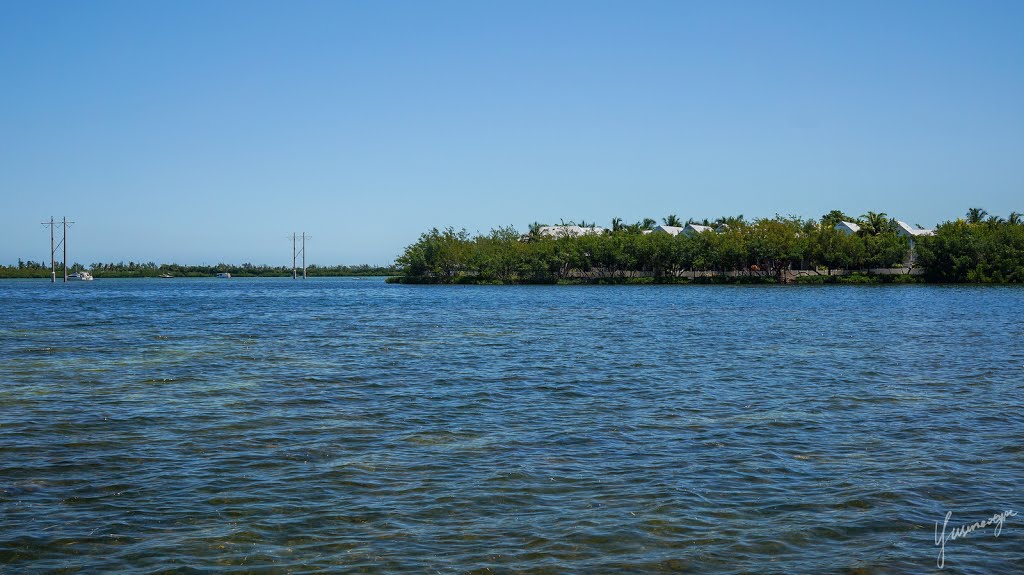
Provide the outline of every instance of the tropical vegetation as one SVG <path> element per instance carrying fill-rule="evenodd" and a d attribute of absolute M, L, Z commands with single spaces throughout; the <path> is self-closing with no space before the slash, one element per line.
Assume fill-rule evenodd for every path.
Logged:
<path fill-rule="evenodd" d="M 1024 226 L 1017 212 L 1005 219 L 989 216 L 984 210 L 972 209 L 965 218 L 938 225 L 934 236 L 915 236 L 912 254 L 910 238 L 901 233 L 896 221 L 883 212 L 868 212 L 855 218 L 835 209 L 816 220 L 781 216 L 748 220 L 741 216 L 688 221 L 711 227 L 714 231 L 672 234 L 655 231 L 657 222 L 649 217 L 631 224 L 615 217 L 607 230 L 588 223 L 591 233 L 553 237 L 543 233 L 544 224 L 534 223 L 524 235 L 511 226 L 472 236 L 464 230 L 434 228 L 424 233 L 395 261 L 402 273 L 389 281 L 408 283 L 547 283 L 572 282 L 675 283 L 689 281 L 786 281 L 796 275 L 811 275 L 800 280 L 810 283 L 837 281 L 894 281 L 870 270 L 901 268 L 906 275 L 939 282 L 1024 282 Z M 850 235 L 834 228 L 841 221 L 856 223 L 860 231 Z M 681 219 L 675 213 L 662 219 L 665 226 L 683 227 Z"/>
<path fill-rule="evenodd" d="M 917 246 L 918 262 L 925 270 L 925 277 L 932 281 L 958 283 L 1024 283 L 1024 219 L 1020 213 L 1013 212 L 1005 219 L 978 209 L 968 211 L 967 218 L 944 223 L 937 228 L 934 236 L 920 239 Z"/>

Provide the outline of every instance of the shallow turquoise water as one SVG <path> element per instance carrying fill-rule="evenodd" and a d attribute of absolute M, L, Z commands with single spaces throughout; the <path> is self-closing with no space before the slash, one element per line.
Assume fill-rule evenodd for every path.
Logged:
<path fill-rule="evenodd" d="M 1024 573 L 1024 289 L 992 287 L 795 287 L 779 286 L 551 287 L 397 286 L 376 279 L 109 280 L 63 285 L 31 281 L 0 281 L 0 573 L 568 573 L 651 572 L 718 573 L 938 573 L 935 524 L 951 511 L 950 529 L 1014 509 L 998 538 L 989 527 L 945 544 L 945 573 Z"/>

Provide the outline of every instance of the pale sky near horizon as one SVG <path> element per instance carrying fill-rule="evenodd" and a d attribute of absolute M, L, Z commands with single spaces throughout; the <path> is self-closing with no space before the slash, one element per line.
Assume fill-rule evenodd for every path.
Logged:
<path fill-rule="evenodd" d="M 290 265 L 290 232 L 308 232 L 310 264 L 387 264 L 429 227 L 455 226 L 483 232 L 497 226 L 584 219 L 606 225 L 613 216 L 626 219 L 791 214 L 812 218 L 837 208 L 856 216 L 870 209 L 929 227 L 978 206 L 1001 215 L 1024 209 L 1024 3 L 984 1 L 726 2 L 471 2 L 98 1 L 92 2 L 6 1 L 0 8 L 0 263 L 48 259 L 49 235 L 39 221 L 64 215 L 77 222 L 71 232 L 71 261 L 244 262 Z"/>

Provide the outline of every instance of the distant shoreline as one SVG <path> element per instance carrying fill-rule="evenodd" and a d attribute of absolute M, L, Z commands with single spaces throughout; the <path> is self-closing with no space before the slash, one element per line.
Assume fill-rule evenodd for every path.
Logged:
<path fill-rule="evenodd" d="M 212 275 L 189 275 L 173 276 L 169 278 L 149 275 L 101 275 L 94 279 L 152 279 L 156 280 L 163 279 L 225 279 Z M 378 273 L 380 274 L 349 274 L 327 275 L 313 275 L 307 274 L 307 279 L 340 278 L 381 278 L 393 277 L 393 274 Z M 238 275 L 232 274 L 230 279 L 291 279 L 292 275 Z M 39 276 L 0 276 L 0 280 L 37 281 L 47 281 L 51 280 L 51 275 Z M 63 282 L 63 274 L 59 273 L 56 277 L 57 282 Z M 303 279 L 300 273 L 297 279 Z"/>
<path fill-rule="evenodd" d="M 243 264 L 192 265 L 121 262 L 119 263 L 94 263 L 87 267 L 77 263 L 68 267 L 67 274 L 79 271 L 87 271 L 96 279 L 133 278 L 155 278 L 160 279 L 185 277 L 190 278 L 214 277 L 218 274 L 229 274 L 233 277 L 292 277 L 294 271 L 292 267 Z M 306 267 L 305 276 L 310 277 L 353 277 L 392 276 L 400 273 L 396 267 L 389 266 L 353 265 L 323 266 L 311 265 Z M 4 266 L 0 265 L 0 279 L 51 279 L 51 268 L 48 262 L 44 264 L 39 262 L 19 260 L 18 265 Z M 58 262 L 56 266 L 56 276 L 58 280 L 63 281 L 64 271 L 62 264 Z M 303 274 L 303 270 L 299 267 L 295 272 L 300 278 Z"/>

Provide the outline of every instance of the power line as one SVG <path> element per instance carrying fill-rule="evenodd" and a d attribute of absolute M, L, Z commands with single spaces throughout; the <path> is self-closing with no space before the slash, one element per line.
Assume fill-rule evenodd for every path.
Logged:
<path fill-rule="evenodd" d="M 74 224 L 74 222 L 68 222 L 66 216 L 63 219 L 63 235 L 62 242 L 63 248 L 63 261 L 64 281 L 66 284 L 68 277 L 68 270 L 67 247 L 67 231 L 70 226 Z"/>
<path fill-rule="evenodd" d="M 303 231 L 302 238 L 302 261 L 303 279 L 306 279 L 307 270 L 306 267 L 306 250 L 305 243 L 308 236 Z"/>
<path fill-rule="evenodd" d="M 63 247 L 63 271 L 64 277 L 63 281 L 67 282 L 68 275 L 67 270 L 67 231 L 75 222 L 68 221 L 65 216 L 59 224 L 62 228 L 62 239 L 55 245 L 54 229 L 57 223 L 51 215 L 49 222 L 41 222 L 41 224 L 50 228 L 51 251 L 51 283 L 55 283 L 56 275 L 56 269 L 55 254 L 58 248 Z"/>
<path fill-rule="evenodd" d="M 304 232 L 300 235 L 296 233 L 291 234 L 291 237 L 293 245 L 293 279 L 297 279 L 298 275 L 298 268 L 297 266 L 298 256 L 301 255 L 302 263 L 302 276 L 305 280 L 307 276 L 306 271 L 306 248 L 305 243 L 307 239 L 311 239 L 313 238 Z M 299 248 L 298 242 L 301 237 L 301 248 Z"/>

